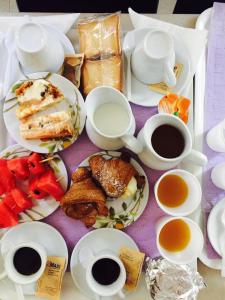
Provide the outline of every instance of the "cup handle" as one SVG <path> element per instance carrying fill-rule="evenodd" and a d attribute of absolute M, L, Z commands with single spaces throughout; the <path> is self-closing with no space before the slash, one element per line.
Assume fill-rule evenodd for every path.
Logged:
<path fill-rule="evenodd" d="M 176 84 L 176 77 L 172 68 L 170 67 L 168 63 L 165 65 L 165 69 L 164 72 L 165 70 L 164 82 L 169 86 L 175 86 Z"/>
<path fill-rule="evenodd" d="M 117 294 L 121 299 L 124 299 L 125 297 L 125 295 L 122 291 L 121 289 Z"/>
<path fill-rule="evenodd" d="M 7 278 L 7 274 L 4 270 L 0 275 L 0 280 L 4 279 L 6 276 Z"/>
<path fill-rule="evenodd" d="M 95 294 L 95 300 L 102 300 L 103 298 L 103 297 L 97 294 Z"/>
<path fill-rule="evenodd" d="M 137 154 L 141 153 L 143 150 L 143 146 L 138 139 L 131 135 L 125 135 L 121 137 L 122 140 L 126 148 L 127 148 L 133 152 Z"/>
<path fill-rule="evenodd" d="M 207 156 L 200 152 L 196 150 L 192 149 L 189 155 L 184 158 L 183 162 L 191 162 L 196 164 L 202 166 L 206 165 L 208 161 Z"/>
<path fill-rule="evenodd" d="M 17 299 L 20 300 L 25 300 L 24 294 L 22 288 L 22 286 L 18 284 L 15 284 L 16 291 L 17 295 Z"/>

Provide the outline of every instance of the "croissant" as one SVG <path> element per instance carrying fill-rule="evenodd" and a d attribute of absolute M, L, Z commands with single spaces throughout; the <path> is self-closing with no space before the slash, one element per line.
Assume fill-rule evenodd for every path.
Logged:
<path fill-rule="evenodd" d="M 86 168 L 80 166 L 72 176 L 73 183 L 71 187 L 65 195 L 61 198 L 61 204 L 62 208 L 67 215 L 72 218 L 81 220 L 88 228 L 95 224 L 97 215 L 108 216 L 108 209 L 106 205 L 106 197 L 104 193 L 101 188 L 96 185 L 91 176 L 90 171 Z"/>
<path fill-rule="evenodd" d="M 137 175 L 137 171 L 135 169 L 130 163 L 123 160 L 119 158 L 107 160 L 102 156 L 97 155 L 90 158 L 89 162 L 91 169 L 92 175 L 98 183 L 99 182 L 105 192 L 109 197 L 118 198 L 123 195 L 132 177 Z"/>

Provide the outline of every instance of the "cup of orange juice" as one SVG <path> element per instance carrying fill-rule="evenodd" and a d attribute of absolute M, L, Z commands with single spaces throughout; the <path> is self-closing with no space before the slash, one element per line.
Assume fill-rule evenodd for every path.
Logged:
<path fill-rule="evenodd" d="M 201 186 L 197 178 L 191 173 L 181 169 L 175 169 L 164 173 L 157 181 L 154 188 L 155 198 L 160 208 L 166 213 L 173 216 L 185 216 L 189 215 L 195 211 L 199 205 L 201 201 L 202 193 Z"/>
<path fill-rule="evenodd" d="M 201 253 L 203 248 L 204 240 L 202 232 L 200 228 L 197 223 L 190 219 L 185 217 L 162 217 L 156 225 L 156 239 L 157 247 L 161 255 L 169 261 L 176 264 L 188 264 L 193 262 L 199 257 Z"/>

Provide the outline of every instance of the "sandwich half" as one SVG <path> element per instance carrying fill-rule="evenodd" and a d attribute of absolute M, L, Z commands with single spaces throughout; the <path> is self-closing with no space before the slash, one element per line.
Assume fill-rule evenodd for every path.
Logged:
<path fill-rule="evenodd" d="M 58 103 L 64 99 L 64 95 L 58 88 L 48 81 L 44 79 L 37 79 L 35 80 L 29 80 L 24 82 L 20 87 L 15 90 L 15 92 L 19 106 L 16 112 L 16 115 L 19 120 L 24 121 L 29 117 L 38 112 L 45 110 L 54 104 Z"/>
<path fill-rule="evenodd" d="M 33 117 L 24 122 L 20 124 L 20 134 L 23 138 L 28 140 L 35 139 L 48 139 L 60 137 L 73 136 L 75 132 L 74 127 L 73 120 L 69 111 L 61 111 L 37 117 Z"/>

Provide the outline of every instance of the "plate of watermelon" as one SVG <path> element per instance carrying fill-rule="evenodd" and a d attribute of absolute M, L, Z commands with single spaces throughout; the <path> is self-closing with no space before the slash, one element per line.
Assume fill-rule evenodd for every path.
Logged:
<path fill-rule="evenodd" d="M 40 220 L 50 215 L 59 207 L 61 198 L 64 194 L 68 185 L 68 177 L 66 168 L 60 156 L 56 154 L 41 154 L 30 151 L 17 144 L 9 147 L 0 153 L 0 229 L 11 227 L 24 222 Z"/>

